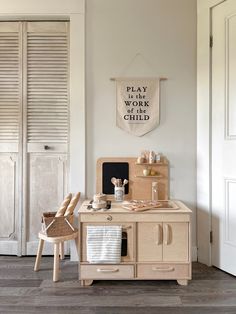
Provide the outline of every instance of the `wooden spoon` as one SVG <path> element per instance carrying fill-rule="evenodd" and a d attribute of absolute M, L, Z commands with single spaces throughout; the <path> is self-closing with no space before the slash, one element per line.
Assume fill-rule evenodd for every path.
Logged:
<path fill-rule="evenodd" d="M 128 180 L 126 179 L 124 179 L 123 184 L 124 187 L 128 182 Z"/>
<path fill-rule="evenodd" d="M 111 178 L 111 182 L 115 187 L 117 184 L 117 179 L 114 177 Z"/>

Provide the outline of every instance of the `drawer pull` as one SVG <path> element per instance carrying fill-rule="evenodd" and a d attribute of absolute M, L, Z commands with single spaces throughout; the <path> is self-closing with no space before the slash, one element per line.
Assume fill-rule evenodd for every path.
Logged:
<path fill-rule="evenodd" d="M 173 267 L 163 268 L 153 267 L 152 269 L 153 271 L 164 272 L 171 272 L 175 270 L 175 268 Z"/>
<path fill-rule="evenodd" d="M 98 268 L 97 271 L 97 272 L 106 273 L 112 273 L 117 272 L 120 270 L 118 268 L 110 269 L 102 269 Z"/>

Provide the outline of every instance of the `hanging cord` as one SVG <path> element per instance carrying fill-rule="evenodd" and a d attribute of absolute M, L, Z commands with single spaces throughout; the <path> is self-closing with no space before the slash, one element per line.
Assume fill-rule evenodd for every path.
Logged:
<path fill-rule="evenodd" d="M 126 65 L 121 73 L 121 77 L 125 76 L 125 74 L 129 68 L 138 57 L 142 57 L 142 58 L 149 67 L 151 69 L 153 69 L 153 67 L 147 59 L 139 52 L 140 53 L 136 53 L 134 57 L 130 60 L 130 62 Z M 113 77 L 109 79 L 112 81 L 114 81 L 118 78 Z M 158 78 L 161 80 L 167 80 L 167 78 L 163 77 Z"/>

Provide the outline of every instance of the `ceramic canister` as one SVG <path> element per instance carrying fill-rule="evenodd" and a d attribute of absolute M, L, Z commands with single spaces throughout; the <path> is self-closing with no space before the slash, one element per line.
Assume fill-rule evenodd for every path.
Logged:
<path fill-rule="evenodd" d="M 124 186 L 120 186 L 122 187 L 115 187 L 114 191 L 115 195 L 115 201 L 120 202 L 122 202 L 124 199 L 124 190 L 125 192 Z"/>

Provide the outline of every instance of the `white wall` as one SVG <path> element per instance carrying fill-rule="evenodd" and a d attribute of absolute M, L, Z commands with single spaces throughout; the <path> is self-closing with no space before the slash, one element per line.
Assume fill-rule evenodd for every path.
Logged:
<path fill-rule="evenodd" d="M 197 9 L 195 0 L 86 0 L 86 84 L 87 136 L 87 193 L 90 197 L 95 191 L 95 167 L 97 158 L 105 156 L 137 156 L 142 149 L 151 149 L 163 153 L 170 160 L 170 197 L 182 200 L 194 210 L 193 217 L 193 245 L 196 246 L 196 217 L 195 213 L 196 197 L 196 19 Z M 116 127 L 115 88 L 115 82 L 109 81 L 110 77 L 118 76 L 163 76 L 169 79 L 161 83 L 161 117 L 159 127 L 142 137 L 136 137 L 128 134 Z M 137 53 L 142 54 L 131 62 Z"/>

